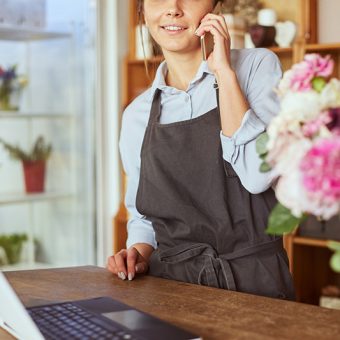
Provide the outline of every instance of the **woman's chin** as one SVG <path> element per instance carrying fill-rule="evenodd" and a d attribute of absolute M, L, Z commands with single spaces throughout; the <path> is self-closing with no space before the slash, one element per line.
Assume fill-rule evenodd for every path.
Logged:
<path fill-rule="evenodd" d="M 194 47 L 190 47 L 186 45 L 172 45 L 169 44 L 165 46 L 161 46 L 163 53 L 170 52 L 170 53 L 187 54 L 187 53 L 192 54 L 192 53 L 197 51 L 200 50 L 200 46 Z"/>

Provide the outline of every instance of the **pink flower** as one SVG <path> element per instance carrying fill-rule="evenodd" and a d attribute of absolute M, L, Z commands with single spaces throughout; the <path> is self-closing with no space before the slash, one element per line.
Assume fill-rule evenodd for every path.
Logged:
<path fill-rule="evenodd" d="M 334 67 L 334 61 L 332 60 L 330 55 L 323 57 L 318 54 L 307 54 L 304 59 L 309 65 L 309 67 L 313 69 L 316 78 L 317 77 L 323 77 L 327 78 L 328 77 L 332 74 Z"/>
<path fill-rule="evenodd" d="M 333 138 L 319 140 L 306 154 L 303 158 L 300 164 L 300 169 L 303 175 L 303 184 L 308 193 L 313 197 L 318 199 L 321 203 L 322 201 L 332 203 L 340 202 L 340 136 L 336 134 Z"/>
<path fill-rule="evenodd" d="M 334 66 L 334 61 L 332 60 L 330 55 L 323 57 L 318 54 L 307 54 L 302 62 L 295 64 L 292 68 L 292 72 L 290 76 L 290 86 L 291 90 L 296 91 L 308 91 L 312 89 L 312 80 L 316 77 L 322 77 L 327 78 L 332 74 Z"/>
<path fill-rule="evenodd" d="M 322 126 L 327 126 L 332 123 L 333 119 L 332 113 L 329 111 L 325 111 L 321 113 L 320 112 L 320 116 L 308 122 L 302 126 L 302 131 L 304 136 L 308 138 L 311 138 L 318 134 Z"/>

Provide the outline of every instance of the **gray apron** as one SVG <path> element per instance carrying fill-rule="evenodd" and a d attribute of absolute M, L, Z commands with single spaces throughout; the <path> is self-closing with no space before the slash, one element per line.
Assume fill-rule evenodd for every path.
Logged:
<path fill-rule="evenodd" d="M 160 124 L 161 106 L 161 90 L 157 89 L 154 96 L 149 119 L 142 144 L 140 178 L 136 201 L 137 210 L 146 218 L 152 222 L 158 247 L 151 255 L 149 265 L 149 274 L 159 277 L 271 297 L 294 300 L 295 295 L 286 252 L 283 247 L 282 237 L 266 235 L 265 231 L 269 213 L 276 203 L 275 193 L 271 188 L 261 194 L 251 194 L 244 188 L 232 166 L 223 159 L 220 137 L 221 124 L 218 107 L 196 118 L 168 124 Z"/>

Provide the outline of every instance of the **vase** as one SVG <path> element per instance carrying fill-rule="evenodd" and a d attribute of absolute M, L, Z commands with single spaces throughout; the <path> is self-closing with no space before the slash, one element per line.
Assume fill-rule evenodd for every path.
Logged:
<path fill-rule="evenodd" d="M 23 161 L 23 166 L 25 183 L 26 193 L 33 193 L 44 192 L 45 186 L 45 175 L 46 161 L 44 160 L 40 160 L 38 161 Z"/>
<path fill-rule="evenodd" d="M 10 98 L 9 94 L 2 94 L 0 97 L 0 111 L 7 111 L 11 110 L 10 102 Z"/>
<path fill-rule="evenodd" d="M 0 111 L 17 111 L 19 108 L 18 102 L 19 103 L 20 92 L 19 90 L 6 93 L 0 87 L 0 94 L 1 92 L 0 99 Z"/>
<path fill-rule="evenodd" d="M 264 26 L 257 24 L 255 25 L 254 25 L 249 28 L 249 32 L 253 43 L 254 43 L 255 47 L 268 47 L 277 46 L 277 43 L 275 42 L 276 30 L 275 26 Z"/>

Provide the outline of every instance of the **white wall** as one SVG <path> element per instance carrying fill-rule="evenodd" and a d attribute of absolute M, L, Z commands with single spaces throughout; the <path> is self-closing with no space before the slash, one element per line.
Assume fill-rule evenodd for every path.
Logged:
<path fill-rule="evenodd" d="M 319 43 L 340 43 L 340 0 L 319 0 L 318 19 L 319 25 L 318 23 L 319 29 L 318 27 L 319 33 Z"/>

